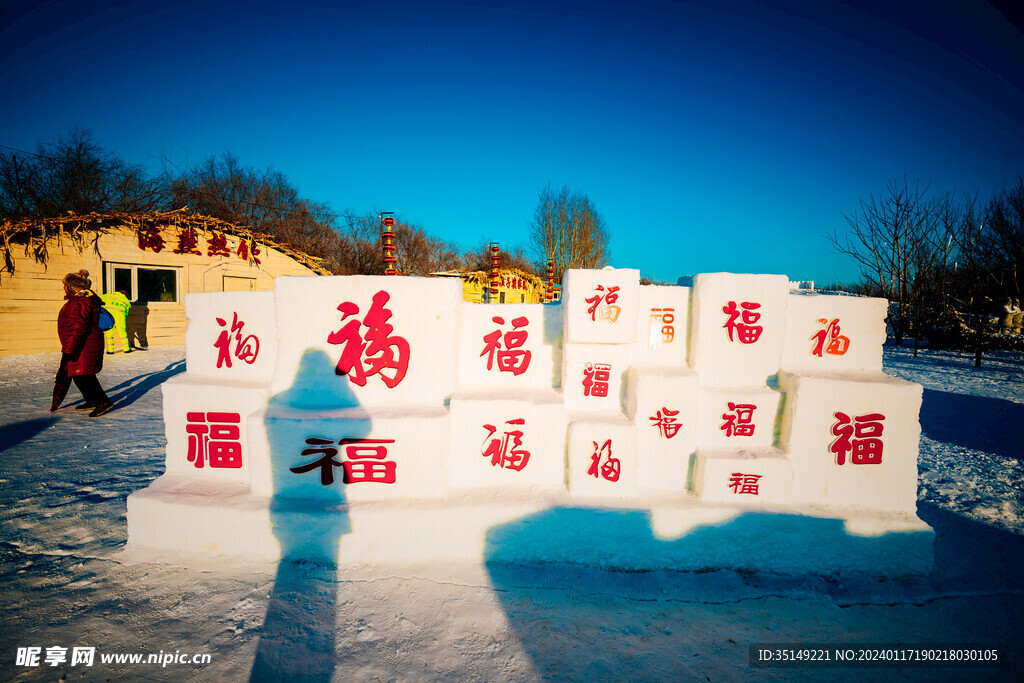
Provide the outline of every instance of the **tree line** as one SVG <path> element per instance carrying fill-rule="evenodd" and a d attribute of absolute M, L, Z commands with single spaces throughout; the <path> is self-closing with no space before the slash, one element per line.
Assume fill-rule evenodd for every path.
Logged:
<path fill-rule="evenodd" d="M 361 213 L 350 210 L 338 212 L 325 203 L 303 197 L 285 174 L 278 171 L 253 169 L 228 152 L 210 157 L 185 170 L 166 169 L 154 176 L 103 148 L 88 130 L 75 129 L 61 137 L 56 143 L 39 144 L 35 153 L 11 150 L 0 155 L 0 217 L 15 221 L 32 217 L 47 217 L 66 213 L 166 211 L 187 206 L 191 211 L 248 227 L 321 259 L 330 272 L 341 275 L 381 274 L 384 270 L 379 215 L 375 210 Z M 608 232 L 603 220 L 587 196 L 564 187 L 558 192 L 547 186 L 540 192 L 537 211 L 530 226 L 531 247 L 502 245 L 500 265 L 546 278 L 548 258 L 556 262 L 556 283 L 566 268 L 599 267 L 608 263 Z M 491 262 L 488 243 L 462 250 L 457 244 L 431 235 L 421 226 L 395 219 L 397 269 L 405 275 L 425 275 L 443 270 L 489 270 Z"/>
<path fill-rule="evenodd" d="M 932 347 L 971 349 L 975 354 L 975 364 L 980 366 L 985 350 L 997 347 L 1022 347 L 1021 338 L 999 334 L 998 324 L 1008 301 L 1021 300 L 1020 267 L 1024 264 L 1024 178 L 1018 178 L 1016 184 L 1004 188 L 986 202 L 979 201 L 977 194 L 935 191 L 907 181 L 890 181 L 882 194 L 861 201 L 857 210 L 844 216 L 849 230 L 843 235 L 834 233 L 828 237 L 838 252 L 850 257 L 859 265 L 862 279 L 853 289 L 858 293 L 887 298 L 890 303 L 888 323 L 897 344 L 910 335 L 915 341 L 915 353 L 919 342 L 927 337 Z"/>

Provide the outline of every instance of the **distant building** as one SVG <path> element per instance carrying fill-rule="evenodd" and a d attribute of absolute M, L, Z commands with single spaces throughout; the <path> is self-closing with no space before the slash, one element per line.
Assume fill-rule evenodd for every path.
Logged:
<path fill-rule="evenodd" d="M 283 275 L 326 275 L 317 258 L 276 242 L 272 238 L 220 220 L 179 210 L 167 213 L 66 215 L 55 218 L 0 222 L 4 262 L 0 272 L 0 307 L 5 312 L 0 330 L 0 355 L 29 354 L 60 351 L 56 330 L 56 317 L 64 302 L 62 279 L 69 272 L 88 270 L 96 294 L 123 289 L 132 303 L 127 329 L 133 347 L 183 345 L 186 325 L 184 294 L 198 292 L 273 290 L 275 277 Z"/>
<path fill-rule="evenodd" d="M 543 303 L 546 289 L 546 280 L 530 273 L 526 273 L 516 268 L 501 268 L 498 272 L 498 283 L 495 303 Z M 438 277 L 457 277 L 463 281 L 463 299 L 468 302 L 485 303 L 489 302 L 488 295 L 490 288 L 491 276 L 490 271 L 480 271 L 463 272 L 454 271 L 433 273 Z M 560 285 L 554 285 L 554 301 L 558 301 L 560 296 Z"/>

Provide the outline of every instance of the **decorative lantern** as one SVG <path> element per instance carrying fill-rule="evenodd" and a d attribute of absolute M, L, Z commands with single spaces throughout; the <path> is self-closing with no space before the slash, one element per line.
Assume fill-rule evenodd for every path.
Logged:
<path fill-rule="evenodd" d="M 499 281 L 499 270 L 500 250 L 497 243 L 492 243 L 490 247 L 491 251 L 491 273 L 490 296 L 490 302 L 493 303 L 497 300 Z"/>
<path fill-rule="evenodd" d="M 549 258 L 547 265 L 547 286 L 544 300 L 546 304 L 553 301 L 553 291 L 554 269 L 554 260 Z"/>
<path fill-rule="evenodd" d="M 394 254 L 395 246 L 394 242 L 395 236 L 394 228 L 395 224 L 395 219 L 389 215 L 381 214 L 381 229 L 385 268 L 385 276 L 395 276 L 399 274 L 394 265 L 397 260 Z"/>

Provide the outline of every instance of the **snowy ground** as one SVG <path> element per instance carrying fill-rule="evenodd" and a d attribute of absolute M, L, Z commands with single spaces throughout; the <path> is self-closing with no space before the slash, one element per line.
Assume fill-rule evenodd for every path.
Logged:
<path fill-rule="evenodd" d="M 184 370 L 183 348 L 109 356 L 101 381 L 120 409 L 96 420 L 67 406 L 54 415 L 47 412 L 56 354 L 0 358 L 0 679 L 7 680 L 331 680 L 761 680 L 1019 680 L 1024 668 L 1024 510 L 1021 429 L 1024 424 L 1024 356 L 993 354 L 978 371 L 969 355 L 886 348 L 887 371 L 925 385 L 920 463 L 919 515 L 936 529 L 936 566 L 931 575 L 886 581 L 864 576 L 781 576 L 733 572 L 620 574 L 564 567 L 322 567 L 292 564 L 266 566 L 220 561 L 199 569 L 183 569 L 173 560 L 126 550 L 126 497 L 162 473 L 164 444 L 159 383 Z M 910 668 L 752 668 L 747 657 L 750 643 L 971 643 L 1008 645 L 1013 659 L 1002 669 Z M 96 647 L 94 665 L 18 666 L 17 648 L 66 648 Z M 102 663 L 101 655 L 208 654 L 210 663 Z"/>

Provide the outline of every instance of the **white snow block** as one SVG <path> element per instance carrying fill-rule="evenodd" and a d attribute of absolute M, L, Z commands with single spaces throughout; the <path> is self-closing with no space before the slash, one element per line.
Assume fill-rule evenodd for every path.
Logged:
<path fill-rule="evenodd" d="M 694 276 L 692 326 L 690 350 L 691 365 L 699 373 L 701 384 L 719 386 L 742 386 L 763 384 L 778 371 L 785 336 L 786 312 L 789 296 L 788 278 L 784 275 L 768 275 L 713 273 Z"/>
<path fill-rule="evenodd" d="M 704 387 L 700 389 L 698 401 L 699 426 L 697 432 L 697 444 L 699 448 L 751 448 L 771 446 L 777 442 L 777 424 L 781 399 L 781 393 L 766 386 L 734 387 Z"/>
<path fill-rule="evenodd" d="M 788 453 L 794 469 L 793 500 L 836 508 L 915 513 L 917 498 L 917 462 L 920 433 L 919 416 L 923 389 L 920 385 L 879 373 L 817 374 L 779 373 L 779 382 L 786 395 L 781 434 L 781 445 Z"/>
<path fill-rule="evenodd" d="M 273 292 L 218 292 L 186 294 L 185 299 L 185 314 L 188 321 L 185 337 L 187 373 L 191 378 L 230 382 L 268 383 L 273 375 L 277 353 L 277 333 Z"/>
<path fill-rule="evenodd" d="M 268 394 L 265 386 L 236 383 L 228 384 L 215 384 L 207 380 L 195 379 L 186 374 L 163 382 L 163 415 L 167 442 L 166 453 L 166 469 L 168 473 L 186 475 L 189 479 L 211 482 L 241 482 L 248 484 L 251 479 L 251 454 L 247 427 L 249 416 L 267 403 Z"/>
<path fill-rule="evenodd" d="M 639 468 L 636 429 L 633 423 L 623 420 L 575 420 L 569 424 L 568 453 L 568 478 L 570 495 L 574 497 L 599 497 L 613 499 L 636 498 L 638 493 Z"/>
<path fill-rule="evenodd" d="M 825 372 L 866 371 L 881 372 L 883 345 L 886 339 L 886 317 L 888 305 L 886 299 L 828 295 L 791 293 L 789 297 L 785 341 L 781 367 L 796 372 L 805 371 L 814 373 Z"/>
<path fill-rule="evenodd" d="M 560 307 L 537 304 L 493 304 L 463 303 L 460 319 L 457 386 L 460 390 L 503 389 L 550 389 L 560 384 L 562 327 Z"/>
<path fill-rule="evenodd" d="M 359 408 L 326 412 L 298 411 L 275 403 L 251 417 L 250 426 L 253 449 L 253 491 L 276 499 L 308 500 L 333 505 L 341 505 L 349 502 L 403 499 L 436 499 L 444 496 L 445 455 L 448 449 L 448 412 L 445 408 L 425 409 L 400 408 L 369 411 Z"/>
<path fill-rule="evenodd" d="M 334 407 L 409 405 L 440 407 L 454 389 L 458 318 L 462 305 L 461 283 L 445 278 L 350 276 L 346 277 L 278 277 L 275 290 L 279 335 L 278 361 L 272 387 L 274 394 L 292 387 L 304 358 L 316 353 L 328 360 L 329 369 L 318 378 L 316 387 L 336 395 L 349 394 L 351 403 Z"/>
<path fill-rule="evenodd" d="M 561 300 L 565 318 L 565 338 L 568 343 L 630 344 L 636 342 L 639 311 L 639 270 L 606 268 L 602 270 L 568 269 L 564 274 Z"/>
<path fill-rule="evenodd" d="M 127 532 L 129 545 L 157 548 L 183 554 L 180 562 L 192 554 L 209 557 L 228 556 L 246 556 L 277 560 L 281 555 L 281 545 L 273 533 L 268 498 L 250 494 L 248 486 L 237 484 L 204 485 L 180 474 L 163 474 L 147 487 L 130 494 L 127 499 Z M 307 559 L 325 562 L 334 559 L 324 554 L 307 553 Z"/>
<path fill-rule="evenodd" d="M 690 457 L 696 449 L 698 414 L 698 378 L 693 371 L 640 369 L 634 367 L 628 372 L 627 414 L 636 424 L 639 459 L 639 487 L 646 489 L 685 492 Z"/>
<path fill-rule="evenodd" d="M 648 285 L 639 287 L 639 307 L 637 340 L 632 349 L 632 365 L 646 367 L 681 368 L 687 367 L 690 295 L 690 287 Z"/>
<path fill-rule="evenodd" d="M 495 394 L 455 394 L 451 401 L 451 448 L 447 466 L 448 485 L 452 489 L 467 489 L 487 487 L 500 487 L 504 490 L 544 490 L 561 491 L 565 489 L 565 468 L 567 428 L 568 423 L 565 410 L 556 391 L 524 393 L 518 391 L 515 399 Z"/>
<path fill-rule="evenodd" d="M 776 505 L 788 504 L 792 501 L 793 465 L 780 450 L 773 448 L 740 448 L 727 450 L 715 449 L 698 449 L 695 458 L 693 481 L 693 492 L 701 501 L 749 506 Z"/>
<path fill-rule="evenodd" d="M 564 349 L 561 384 L 566 409 L 571 412 L 581 412 L 614 415 L 621 415 L 625 404 L 626 383 L 625 379 L 629 366 L 629 347 L 624 345 L 600 344 L 566 344 Z"/>

